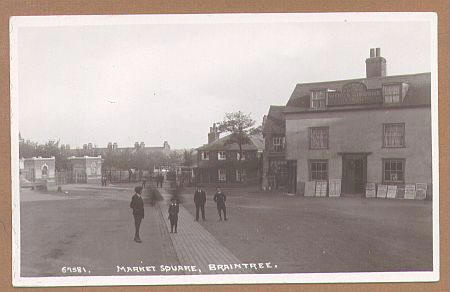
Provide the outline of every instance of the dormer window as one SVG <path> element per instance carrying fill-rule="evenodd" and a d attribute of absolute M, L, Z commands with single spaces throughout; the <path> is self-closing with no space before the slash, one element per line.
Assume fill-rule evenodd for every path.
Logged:
<path fill-rule="evenodd" d="M 322 109 L 326 107 L 326 91 L 324 90 L 313 90 L 315 91 L 311 91 L 311 109 Z"/>
<path fill-rule="evenodd" d="M 383 85 L 383 95 L 384 103 L 390 104 L 393 103 L 399 103 L 401 100 L 401 84 L 386 84 L 388 85 Z"/>

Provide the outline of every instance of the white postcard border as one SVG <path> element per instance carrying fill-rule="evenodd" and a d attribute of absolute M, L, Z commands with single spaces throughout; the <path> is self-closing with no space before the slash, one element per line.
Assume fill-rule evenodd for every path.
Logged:
<path fill-rule="evenodd" d="M 118 15 L 50 16 L 15 16 L 10 18 L 10 84 L 11 102 L 10 106 L 11 136 L 12 230 L 12 278 L 14 286 L 28 287 L 39 286 L 98 286 L 121 285 L 166 285 L 189 284 L 242 284 L 277 283 L 326 283 L 397 282 L 426 282 L 439 280 L 439 162 L 438 100 L 437 14 L 432 12 L 372 12 L 370 13 L 283 13 L 249 14 L 244 13 L 234 14 L 192 14 Z M 245 274 L 241 275 L 231 274 L 211 275 L 131 276 L 25 277 L 20 277 L 20 209 L 19 186 L 19 145 L 17 137 L 19 136 L 18 63 L 18 28 L 32 26 L 112 25 L 178 23 L 258 23 L 291 22 L 366 22 L 387 21 L 391 22 L 402 21 L 420 21 L 429 22 L 431 26 L 431 81 L 432 159 L 433 195 L 432 209 L 433 227 L 433 271 L 427 272 L 394 272 L 324 273 L 268 274 Z"/>

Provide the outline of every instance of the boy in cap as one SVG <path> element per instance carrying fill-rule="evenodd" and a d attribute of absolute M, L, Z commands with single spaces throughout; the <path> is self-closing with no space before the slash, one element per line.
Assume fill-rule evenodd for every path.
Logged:
<path fill-rule="evenodd" d="M 179 205 L 176 199 L 174 198 L 173 197 L 170 204 L 168 210 L 170 223 L 171 225 L 171 229 L 170 233 L 174 233 L 173 232 L 177 233 L 177 225 L 179 209 Z"/>

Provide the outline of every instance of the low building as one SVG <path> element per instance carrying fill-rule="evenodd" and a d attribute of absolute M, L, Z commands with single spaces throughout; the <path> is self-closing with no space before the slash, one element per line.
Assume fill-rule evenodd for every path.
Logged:
<path fill-rule="evenodd" d="M 40 157 L 32 157 L 30 158 L 22 158 L 20 164 L 20 174 L 21 182 L 24 181 L 35 183 L 33 182 L 46 182 L 47 185 L 55 185 L 55 157 L 46 158 Z"/>
<path fill-rule="evenodd" d="M 102 160 L 101 156 L 91 157 L 92 156 L 77 157 L 73 156 L 68 158 L 70 172 L 70 177 L 69 181 L 73 183 L 100 183 L 102 175 Z"/>
<path fill-rule="evenodd" d="M 295 166 L 296 192 L 301 195 L 311 195 L 311 182 L 326 182 L 321 187 L 321 193 L 364 194 L 366 186 L 392 186 L 399 192 L 393 196 L 401 196 L 407 186 L 426 187 L 426 192 L 429 197 L 432 189 L 431 124 L 431 73 L 425 73 L 391 76 L 386 76 L 386 59 L 380 56 L 380 49 L 371 49 L 370 56 L 366 61 L 366 78 L 297 84 L 284 110 L 286 125 L 286 143 L 285 158 Z"/>
<path fill-rule="evenodd" d="M 259 184 L 262 177 L 262 153 L 264 148 L 263 139 L 261 135 L 250 136 L 251 143 L 242 145 L 242 156 L 239 162 L 240 152 L 238 143 L 229 143 L 230 135 L 220 138 L 217 129 L 214 124 L 210 129 L 208 136 L 208 144 L 201 147 L 197 148 L 197 166 L 194 170 L 196 183 L 205 184 L 215 184 L 252 183 Z"/>

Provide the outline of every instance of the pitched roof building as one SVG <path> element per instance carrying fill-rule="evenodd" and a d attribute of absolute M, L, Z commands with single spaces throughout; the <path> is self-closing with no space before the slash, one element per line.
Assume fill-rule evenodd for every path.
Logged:
<path fill-rule="evenodd" d="M 423 198 L 423 193 L 431 195 L 431 73 L 425 73 L 390 76 L 386 76 L 386 61 L 380 54 L 380 49 L 371 49 L 370 56 L 366 61 L 366 78 L 297 84 L 283 112 L 285 118 L 286 136 L 285 158 L 291 166 L 291 174 L 295 178 L 292 182 L 292 190 L 298 194 L 305 195 L 336 196 L 342 194 L 364 194 L 367 187 L 376 188 L 370 195 L 376 194 L 381 196 L 404 197 L 418 196 Z M 390 194 L 385 188 L 391 189 Z"/>
<path fill-rule="evenodd" d="M 271 105 L 268 113 L 263 120 L 263 134 L 265 146 L 265 150 L 263 154 L 263 171 L 262 188 L 266 190 L 269 189 L 277 189 L 281 187 L 287 188 L 290 177 L 289 178 L 288 165 L 285 156 L 285 118 L 283 113 L 285 109 L 285 106 L 277 106 Z"/>
<path fill-rule="evenodd" d="M 197 149 L 197 167 L 195 170 L 195 178 L 197 183 L 202 184 L 224 184 L 250 182 L 258 183 L 261 176 L 261 157 L 264 146 L 264 142 L 261 135 L 250 136 L 251 143 L 242 145 L 242 155 L 240 158 L 240 151 L 238 143 L 230 143 L 231 134 L 221 138 L 214 124 L 210 129 L 208 136 L 208 144 L 202 146 Z"/>

